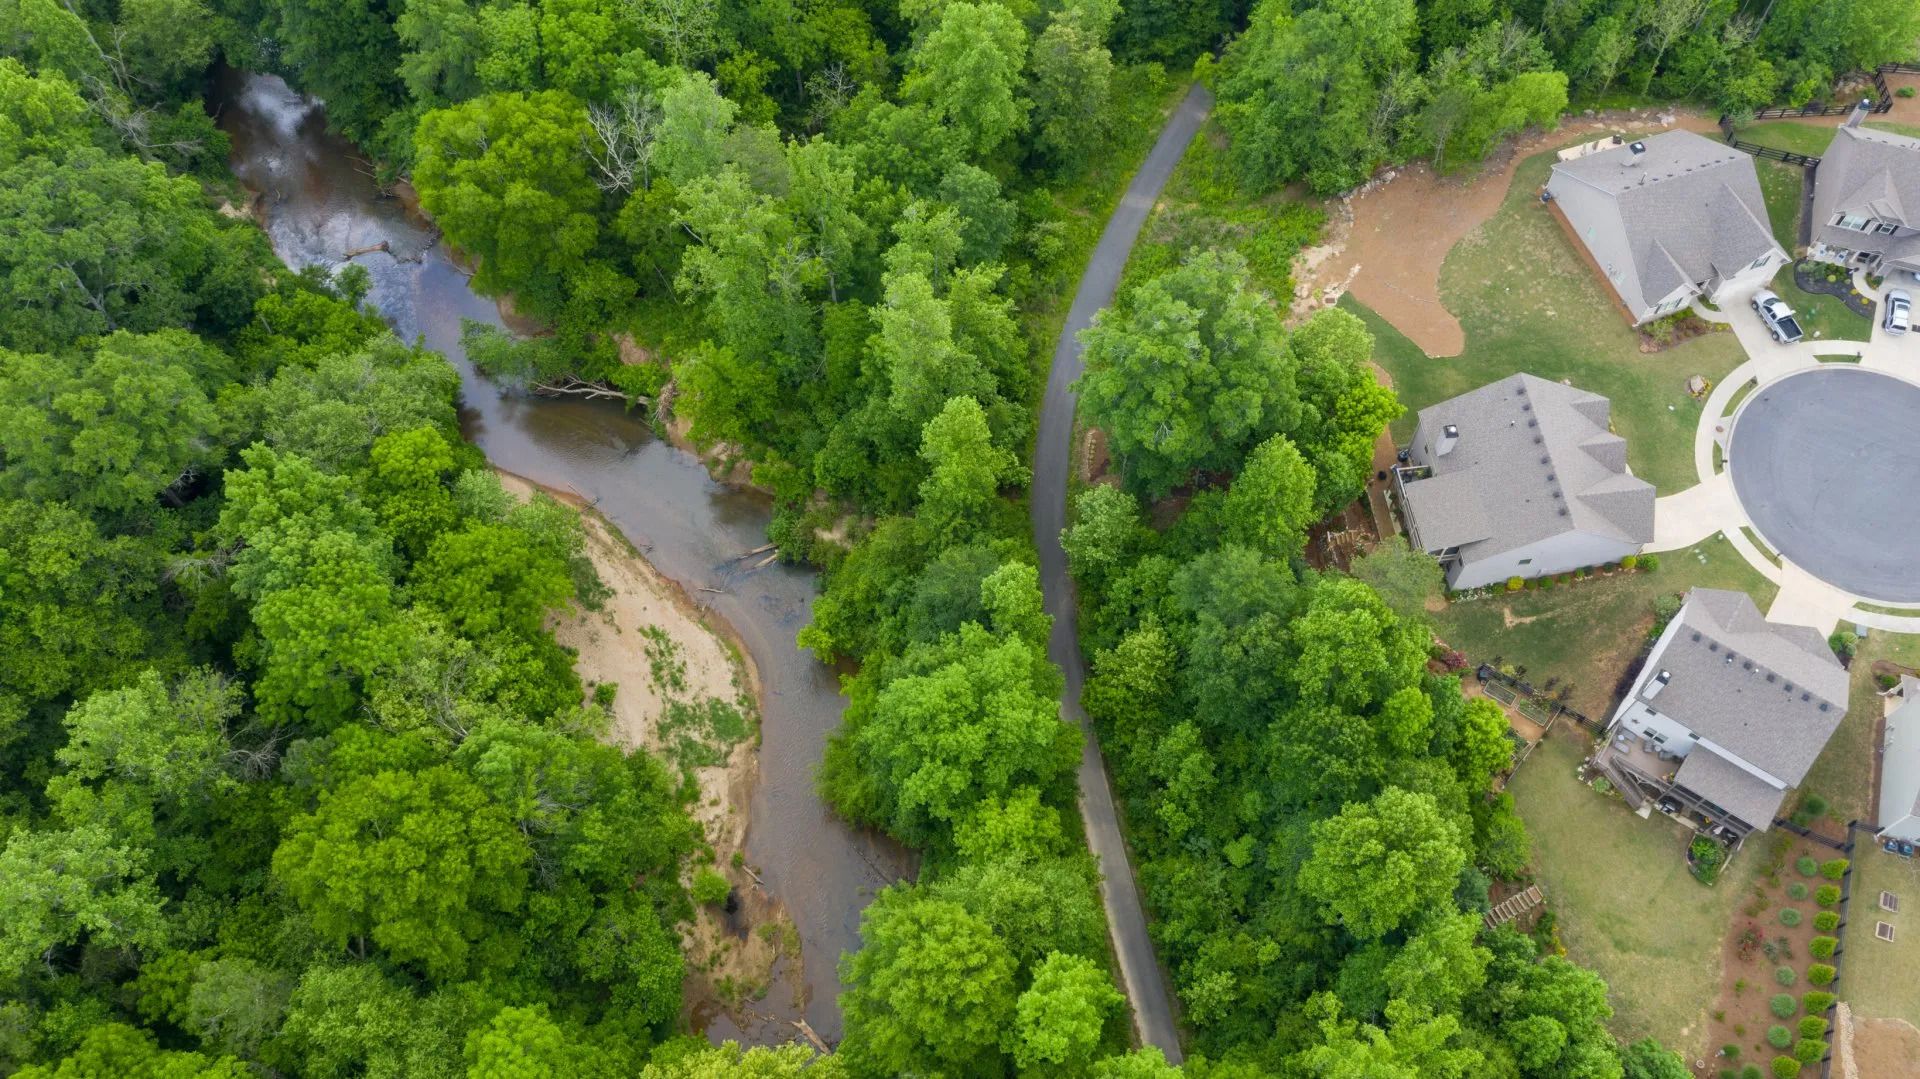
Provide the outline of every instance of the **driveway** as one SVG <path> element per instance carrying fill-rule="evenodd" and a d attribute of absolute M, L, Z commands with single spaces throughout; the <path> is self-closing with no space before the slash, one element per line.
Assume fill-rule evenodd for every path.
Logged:
<path fill-rule="evenodd" d="M 1083 370 L 1079 334 L 1112 299 L 1133 244 L 1163 186 L 1209 112 L 1213 98 L 1205 88 L 1195 84 L 1176 109 L 1109 220 L 1082 277 L 1054 353 L 1039 421 L 1030 505 L 1046 612 L 1053 617 L 1047 655 L 1065 674 L 1062 715 L 1085 731 L 1079 776 L 1080 805 L 1088 842 L 1102 870 L 1101 892 L 1124 986 L 1132 1005 L 1135 1029 L 1142 1043 L 1160 1048 L 1171 1063 L 1183 1060 L 1171 994 L 1155 955 L 1097 739 L 1079 704 L 1086 668 L 1078 642 L 1075 597 L 1059 537 L 1065 525 L 1071 438 L 1078 398 L 1071 388 Z"/>
<path fill-rule="evenodd" d="M 1763 539 L 1787 560 L 1818 579 L 1870 600 L 1920 602 L 1920 501 L 1914 481 L 1920 474 L 1920 385 L 1886 373 L 1839 362 L 1765 383 L 1741 404 L 1729 436 L 1727 468 L 1742 507 Z"/>

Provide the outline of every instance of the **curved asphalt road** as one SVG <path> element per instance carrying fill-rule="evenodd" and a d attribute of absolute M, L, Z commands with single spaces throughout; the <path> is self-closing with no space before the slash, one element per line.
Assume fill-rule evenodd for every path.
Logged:
<path fill-rule="evenodd" d="M 1066 675 L 1062 715 L 1085 731 L 1079 778 L 1081 811 L 1089 843 L 1103 870 L 1102 895 L 1123 981 L 1133 1008 L 1135 1029 L 1143 1044 L 1158 1046 L 1172 1063 L 1182 1059 L 1172 999 L 1154 953 L 1097 740 L 1079 705 L 1086 669 L 1078 643 L 1075 598 L 1059 536 L 1064 526 L 1076 397 L 1071 388 L 1082 372 L 1080 333 L 1112 298 L 1133 244 L 1161 190 L 1208 113 L 1213 99 L 1207 89 L 1195 84 L 1180 103 L 1107 224 L 1080 283 L 1052 361 L 1039 424 L 1030 504 L 1046 610 L 1053 618 L 1047 653 Z"/>

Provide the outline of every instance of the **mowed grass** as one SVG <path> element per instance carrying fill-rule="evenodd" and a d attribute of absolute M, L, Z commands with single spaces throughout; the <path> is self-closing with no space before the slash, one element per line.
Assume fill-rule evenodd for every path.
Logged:
<path fill-rule="evenodd" d="M 1882 701 L 1871 671 L 1875 660 L 1885 660 L 1913 668 L 1920 668 L 1920 636 L 1875 630 L 1861 643 L 1851 669 L 1851 686 L 1848 713 L 1800 785 L 1801 798 L 1808 792 L 1817 793 L 1829 803 L 1828 817 L 1841 825 L 1851 820 L 1870 822 L 1875 818 L 1871 798 L 1873 758 L 1872 734 L 1875 722 L 1882 715 Z M 1841 628 L 1851 631 L 1851 626 L 1843 621 Z M 1912 1017 L 1920 1022 L 1920 1010 Z M 1920 936 L 1920 925 L 1915 925 L 1915 933 Z"/>
<path fill-rule="evenodd" d="M 1596 970 L 1608 983 L 1615 1015 L 1610 1028 L 1624 1042 L 1652 1036 L 1693 1060 L 1700 1057 L 1707 1030 L 1706 1013 L 1718 992 L 1721 946 L 1731 920 L 1761 860 L 1756 849 L 1739 855 L 1713 889 L 1701 885 L 1688 874 L 1684 854 L 1690 830 L 1658 814 L 1640 821 L 1618 797 L 1602 795 L 1575 780 L 1576 768 L 1589 751 L 1585 736 L 1571 725 L 1557 726 L 1511 778 L 1508 788 L 1533 838 L 1535 869 L 1570 959 Z"/>
<path fill-rule="evenodd" d="M 1797 244 L 1799 215 L 1805 184 L 1805 167 L 1773 161 L 1756 160 L 1756 169 L 1767 211 L 1771 230 L 1783 249 L 1791 253 Z"/>
<path fill-rule="evenodd" d="M 1660 595 L 1679 595 L 1695 585 L 1746 591 L 1765 612 L 1778 588 L 1755 571 L 1718 535 L 1692 548 L 1660 554 L 1657 570 L 1615 574 L 1547 589 L 1502 593 L 1485 598 L 1453 602 L 1433 616 L 1437 634 L 1475 663 L 1496 662 L 1525 668 L 1525 679 L 1538 687 L 1556 678 L 1555 694 L 1564 684 L 1573 686 L 1568 705 L 1596 720 L 1604 721 L 1614 702 L 1613 689 L 1653 627 L 1654 602 Z"/>
<path fill-rule="evenodd" d="M 1737 140 L 1810 156 L 1823 156 L 1834 137 L 1836 125 L 1805 123 L 1788 120 L 1777 120 L 1750 124 L 1736 129 Z M 1920 139 L 1920 126 L 1869 120 L 1863 126 Z"/>
<path fill-rule="evenodd" d="M 1771 286 L 1795 312 L 1807 338 L 1814 340 L 1844 340 L 1865 341 L 1870 339 L 1872 320 L 1855 313 L 1839 297 L 1806 292 L 1797 286 L 1791 266 L 1785 266 L 1776 276 Z"/>
<path fill-rule="evenodd" d="M 1522 370 L 1610 397 L 1614 429 L 1628 440 L 1629 466 L 1666 495 L 1696 483 L 1691 449 L 1702 404 L 1686 394 L 1686 380 L 1696 373 L 1716 382 L 1745 358 L 1731 332 L 1712 333 L 1649 355 L 1639 351 L 1640 337 L 1627 323 L 1616 302 L 1537 197 L 1554 157 L 1549 151 L 1522 161 L 1500 211 L 1455 247 L 1441 269 L 1441 296 L 1465 329 L 1466 347 L 1461 357 L 1432 358 L 1384 333 L 1375 358 L 1390 374 L 1409 413 L 1394 425 L 1396 438 L 1409 437 L 1415 425 L 1412 411 Z"/>
<path fill-rule="evenodd" d="M 1901 858 L 1883 851 L 1864 835 L 1856 848 L 1849 922 L 1845 930 L 1845 962 L 1838 993 L 1864 1017 L 1903 1019 L 1913 1024 L 1920 1022 L 1920 930 L 1920 861 Z M 1878 895 L 1883 889 L 1899 895 L 1901 911 L 1893 914 L 1878 909 Z M 1890 943 L 1875 938 L 1874 931 L 1877 921 L 1885 921 L 1895 926 L 1895 940 Z"/>

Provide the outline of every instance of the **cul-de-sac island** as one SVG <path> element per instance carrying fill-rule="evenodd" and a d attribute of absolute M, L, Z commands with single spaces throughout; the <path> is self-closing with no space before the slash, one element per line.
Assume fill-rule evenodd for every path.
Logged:
<path fill-rule="evenodd" d="M 1920 2 L 1877 0 L 0 0 L 0 1075 L 48 1079 L 1056 1079 L 1920 1079 L 1920 90 Z"/>

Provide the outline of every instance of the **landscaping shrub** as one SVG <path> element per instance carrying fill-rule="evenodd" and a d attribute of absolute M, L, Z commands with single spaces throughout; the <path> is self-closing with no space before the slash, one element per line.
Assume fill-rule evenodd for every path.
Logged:
<path fill-rule="evenodd" d="M 1820 875 L 1829 880 L 1838 882 L 1843 878 L 1850 864 L 1847 858 L 1836 858 L 1823 863 L 1820 868 Z"/>
<path fill-rule="evenodd" d="M 1807 978 L 1812 984 L 1824 986 L 1832 983 L 1837 973 L 1836 968 L 1828 964 L 1817 963 L 1810 966 L 1807 972 Z"/>
<path fill-rule="evenodd" d="M 1783 986 L 1793 986 L 1797 980 L 1799 974 L 1790 966 L 1782 965 L 1775 968 L 1774 976 L 1777 982 Z"/>
<path fill-rule="evenodd" d="M 1619 561 L 1622 568 L 1632 570 L 1639 564 L 1639 556 L 1630 554 L 1625 556 Z"/>
<path fill-rule="evenodd" d="M 1798 1033 L 1803 1038 L 1824 1038 L 1828 1030 L 1829 1022 L 1820 1016 L 1810 1015 L 1801 1019 L 1798 1024 Z"/>
<path fill-rule="evenodd" d="M 1912 86 L 1902 86 L 1895 90 L 1895 96 L 1901 98 L 1911 98 L 1915 96 L 1917 90 Z"/>
<path fill-rule="evenodd" d="M 1786 1018 L 1792 1017 L 1798 1008 L 1798 1004 L 1793 994 L 1781 993 L 1770 998 L 1769 1007 L 1775 1017 Z"/>
<path fill-rule="evenodd" d="M 1720 1055 L 1730 1060 L 1737 1059 L 1740 1053 L 1740 1047 L 1734 1043 L 1721 1046 Z"/>
<path fill-rule="evenodd" d="M 1793 1045 L 1794 1039 L 1792 1031 L 1784 1025 L 1773 1025 L 1768 1028 L 1765 1037 L 1767 1042 L 1775 1048 L 1780 1049 L 1786 1049 Z"/>
<path fill-rule="evenodd" d="M 1815 891 L 1815 898 L 1818 905 L 1822 907 L 1833 907 L 1838 903 L 1840 896 L 1840 888 L 1832 884 L 1823 884 Z"/>
<path fill-rule="evenodd" d="M 1839 916 L 1837 912 L 1829 911 L 1820 911 L 1814 915 L 1813 926 L 1817 931 L 1824 933 L 1830 933 L 1836 930 L 1839 924 Z"/>
<path fill-rule="evenodd" d="M 1520 590 L 1525 587 L 1526 583 L 1524 579 L 1518 576 L 1515 576 L 1508 579 L 1506 586 L 1507 590 L 1511 592 Z"/>
<path fill-rule="evenodd" d="M 1657 570 L 1659 566 L 1659 559 L 1657 555 L 1648 553 L 1638 556 L 1638 568 L 1649 572 Z"/>
<path fill-rule="evenodd" d="M 1556 583 L 1556 578 L 1552 577 L 1544 577 L 1539 579 L 1539 588 L 1548 590 L 1552 589 Z"/>
<path fill-rule="evenodd" d="M 1814 877 L 1818 871 L 1818 861 L 1811 856 L 1803 855 L 1795 860 L 1795 868 L 1803 877 Z"/>
<path fill-rule="evenodd" d="M 1740 1075 L 1740 1079 L 1764 1079 L 1764 1075 L 1761 1068 L 1757 1065 L 1749 1064 L 1742 1068 Z"/>
<path fill-rule="evenodd" d="M 1723 845 L 1709 837 L 1701 835 L 1694 838 L 1690 846 L 1690 868 L 1694 876 L 1702 882 L 1711 885 L 1717 880 L 1718 875 L 1726 860 L 1726 851 Z"/>
<path fill-rule="evenodd" d="M 1798 881 L 1792 881 L 1786 887 L 1786 893 L 1790 899 L 1797 901 L 1806 899 L 1811 892 L 1805 883 Z"/>
<path fill-rule="evenodd" d="M 1828 1049 L 1827 1043 L 1817 1039 L 1802 1039 L 1795 1044 L 1794 1051 L 1794 1056 L 1805 1064 L 1816 1064 L 1824 1057 Z"/>
<path fill-rule="evenodd" d="M 732 889 L 726 877 L 711 869 L 702 868 L 696 875 L 691 888 L 691 895 L 695 902 L 704 905 L 716 905 L 724 902 Z"/>
<path fill-rule="evenodd" d="M 1781 924 L 1790 928 L 1798 926 L 1802 920 L 1801 912 L 1794 908 L 1781 909 L 1777 917 Z"/>
<path fill-rule="evenodd" d="M 1803 1001 L 1806 1013 L 1811 1016 L 1824 1014 L 1834 1003 L 1837 997 L 1833 993 L 1821 991 L 1814 991 L 1806 994 Z"/>
<path fill-rule="evenodd" d="M 1771 1067 L 1773 1075 L 1779 1079 L 1788 1079 L 1799 1074 L 1802 1067 L 1801 1062 L 1790 1056 L 1777 1056 L 1772 1060 Z"/>
<path fill-rule="evenodd" d="M 1539 579 L 1529 579 L 1525 580 L 1524 585 L 1525 589 L 1530 590 L 1536 590 L 1539 586 Z"/>
<path fill-rule="evenodd" d="M 1809 947 L 1810 954 L 1814 957 L 1820 959 L 1830 959 L 1837 948 L 1838 939 L 1831 936 L 1818 936 L 1811 941 Z"/>

